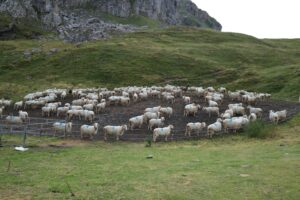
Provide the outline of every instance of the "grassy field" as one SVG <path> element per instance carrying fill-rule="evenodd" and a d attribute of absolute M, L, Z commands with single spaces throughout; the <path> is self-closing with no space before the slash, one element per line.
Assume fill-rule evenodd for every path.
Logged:
<path fill-rule="evenodd" d="M 109 40 L 85 43 L 79 46 L 52 40 L 22 40 L 0 41 L 0 96 L 18 98 L 26 93 L 51 87 L 65 87 L 104 86 L 109 87 L 129 85 L 145 85 L 173 83 L 171 84 L 214 86 L 225 86 L 231 89 L 245 89 L 272 93 L 278 99 L 297 100 L 300 93 L 300 43 L 300 39 L 286 40 L 260 40 L 250 36 L 233 33 L 225 33 L 202 29 L 190 28 L 167 28 L 169 29 L 151 30 L 122 35 Z M 32 58 L 25 58 L 23 52 L 34 48 L 40 48 L 42 52 L 33 54 Z M 58 48 L 59 52 L 48 56 L 50 48 Z"/>
<path fill-rule="evenodd" d="M 111 143 L 97 142 L 89 142 L 69 140 L 60 140 L 52 138 L 29 137 L 27 143 L 31 149 L 27 152 L 20 152 L 14 151 L 12 145 L 20 143 L 21 137 L 3 135 L 4 147 L 0 149 L 0 199 L 151 199 L 270 199 L 283 199 L 296 200 L 300 198 L 300 124 L 300 114 L 291 121 L 274 129 L 275 136 L 270 139 L 261 140 L 257 139 L 250 139 L 243 135 L 220 137 L 208 140 L 162 143 L 155 144 L 147 149 L 143 143 L 135 143 L 115 142 Z M 153 155 L 153 159 L 145 159 L 149 154 Z M 72 190 L 75 196 L 70 195 Z"/>

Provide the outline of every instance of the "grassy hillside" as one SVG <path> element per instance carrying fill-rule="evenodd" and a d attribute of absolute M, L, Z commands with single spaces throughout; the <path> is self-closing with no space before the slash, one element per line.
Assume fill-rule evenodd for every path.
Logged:
<path fill-rule="evenodd" d="M 66 44 L 60 41 L 34 40 L 24 40 L 0 41 L 0 92 L 1 96 L 14 97 L 35 90 L 52 87 L 103 86 L 111 87 L 125 85 L 143 85 L 171 83 L 210 86 L 225 86 L 231 89 L 245 89 L 271 93 L 277 98 L 283 99 L 296 100 L 300 92 L 300 39 L 288 40 L 260 40 L 250 36 L 233 33 L 225 33 L 202 29 L 186 28 L 170 28 L 162 30 L 152 30 L 119 36 L 109 40 L 85 43 L 78 47 L 72 44 Z M 42 52 L 33 54 L 32 58 L 24 58 L 23 51 L 41 47 Z M 59 52 L 48 56 L 50 48 L 59 48 Z"/>
<path fill-rule="evenodd" d="M 275 138 L 265 140 L 249 139 L 245 136 L 229 136 L 216 138 L 209 140 L 163 143 L 156 144 L 149 148 L 145 148 L 143 143 L 134 143 L 116 142 L 112 143 L 76 141 L 72 140 L 59 140 L 52 138 L 29 137 L 27 144 L 31 146 L 29 152 L 18 152 L 14 150 L 12 144 L 21 144 L 21 137 L 3 136 L 4 147 L 0 149 L 0 199 L 133 199 L 233 199 L 281 199 L 298 200 L 300 196 L 299 186 L 300 182 L 300 135 L 299 116 L 284 125 L 276 128 L 274 132 Z M 153 159 L 145 159 L 149 154 L 153 155 Z M 71 197 L 70 187 L 75 196 Z"/>

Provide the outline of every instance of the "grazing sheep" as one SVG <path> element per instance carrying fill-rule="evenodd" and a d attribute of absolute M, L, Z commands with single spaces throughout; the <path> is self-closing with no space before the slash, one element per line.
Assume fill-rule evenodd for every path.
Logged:
<path fill-rule="evenodd" d="M 96 112 L 98 113 L 104 110 L 106 106 L 106 102 L 104 102 L 106 101 L 102 102 L 98 104 L 97 104 L 96 108 Z"/>
<path fill-rule="evenodd" d="M 120 104 L 123 106 L 128 106 L 130 103 L 130 98 L 128 97 L 120 97 Z"/>
<path fill-rule="evenodd" d="M 203 107 L 203 110 L 209 114 L 209 118 L 210 118 L 212 113 L 213 113 L 217 114 L 218 118 L 220 114 L 219 112 L 219 108 L 217 107 Z"/>
<path fill-rule="evenodd" d="M 81 106 L 72 105 L 71 108 L 71 110 L 83 110 L 83 107 Z"/>
<path fill-rule="evenodd" d="M 18 103 L 17 101 L 14 105 L 14 110 L 18 110 L 22 108 L 23 106 L 23 101 L 19 101 Z"/>
<path fill-rule="evenodd" d="M 92 137 L 98 133 L 98 128 L 99 124 L 98 123 L 94 123 L 92 126 L 88 125 L 82 125 L 80 129 L 81 138 L 82 140 L 84 135 L 89 135 L 92 140 L 94 138 Z"/>
<path fill-rule="evenodd" d="M 166 95 L 168 96 L 164 96 L 164 100 L 169 103 L 172 104 L 176 103 L 175 102 L 175 97 L 172 95 Z"/>
<path fill-rule="evenodd" d="M 153 141 L 156 142 L 157 137 L 160 136 L 165 136 L 165 141 L 169 140 L 168 139 L 168 137 L 171 133 L 172 129 L 174 129 L 174 126 L 172 125 L 167 126 L 169 127 L 159 128 L 155 128 L 153 131 Z"/>
<path fill-rule="evenodd" d="M 23 123 L 23 119 L 21 117 L 17 116 L 7 116 L 5 120 L 6 120 L 7 123 L 12 124 L 22 124 Z"/>
<path fill-rule="evenodd" d="M 249 118 L 248 116 L 249 121 L 253 122 L 257 120 L 257 115 L 254 113 L 250 113 Z"/>
<path fill-rule="evenodd" d="M 80 119 L 79 120 L 81 119 L 81 114 L 83 110 L 68 110 L 67 112 L 67 116 L 68 120 L 74 119 L 72 118 L 75 116 L 76 116 Z"/>
<path fill-rule="evenodd" d="M 218 118 L 216 122 L 212 124 L 210 124 L 207 128 L 207 133 L 210 138 L 213 137 L 211 136 L 217 132 L 220 132 L 222 129 L 222 119 Z"/>
<path fill-rule="evenodd" d="M 194 123 L 188 123 L 186 126 L 185 136 L 189 135 L 187 136 L 191 137 L 191 133 L 192 131 L 196 131 L 197 135 L 199 136 L 201 130 L 206 127 L 206 123 L 204 122 L 200 123 L 202 122 L 198 122 Z"/>
<path fill-rule="evenodd" d="M 155 112 L 153 113 L 158 112 L 159 112 L 159 111 L 161 108 L 161 106 L 156 106 L 158 107 L 148 108 L 147 108 L 143 111 L 146 112 Z"/>
<path fill-rule="evenodd" d="M 148 94 L 145 92 L 141 92 L 143 93 L 139 93 L 139 95 L 138 95 L 140 100 L 147 100 L 148 98 Z"/>
<path fill-rule="evenodd" d="M 201 107 L 199 104 L 192 103 L 194 104 L 189 104 L 185 106 L 184 111 L 184 116 L 187 116 L 191 114 L 194 116 L 195 116 L 198 111 Z"/>
<path fill-rule="evenodd" d="M 270 110 L 269 114 L 269 118 L 274 124 L 274 121 L 277 125 L 280 120 L 285 120 L 287 116 L 287 111 L 285 110 L 275 112 L 272 110 Z"/>
<path fill-rule="evenodd" d="M 228 129 L 230 129 L 234 131 L 235 132 L 240 129 L 241 129 L 243 125 L 247 125 L 249 122 L 249 121 L 247 117 L 248 116 L 245 116 L 241 117 L 234 117 L 229 119 L 225 119 L 223 120 L 223 124 L 225 132 L 228 132 Z"/>
<path fill-rule="evenodd" d="M 25 111 L 21 111 L 20 109 L 19 114 L 19 118 L 20 116 L 23 121 L 24 121 L 28 119 L 28 113 Z"/>
<path fill-rule="evenodd" d="M 222 87 L 221 86 L 218 90 L 218 92 L 225 94 L 227 92 L 226 88 Z"/>
<path fill-rule="evenodd" d="M 52 111 L 53 113 L 53 108 L 55 107 L 49 107 L 45 106 L 43 107 L 42 108 L 42 115 L 43 117 L 47 115 L 49 118 L 51 114 Z"/>
<path fill-rule="evenodd" d="M 55 132 L 55 136 L 56 135 L 58 131 L 62 131 L 64 133 L 64 137 L 66 137 L 66 133 L 71 133 L 72 131 L 72 122 L 65 123 L 61 122 L 56 122 L 53 124 L 53 128 Z"/>
<path fill-rule="evenodd" d="M 61 99 L 64 100 L 65 99 L 67 95 L 66 91 L 63 91 L 61 94 Z"/>
<path fill-rule="evenodd" d="M 260 108 L 256 108 L 249 106 L 246 107 L 249 109 L 249 113 L 251 114 L 252 113 L 256 114 L 257 117 L 261 118 L 262 116 L 263 110 Z"/>
<path fill-rule="evenodd" d="M 209 107 L 218 107 L 218 103 L 214 101 L 210 100 L 207 102 L 209 103 Z"/>
<path fill-rule="evenodd" d="M 153 119 L 149 120 L 149 122 L 148 129 L 151 130 L 154 128 L 152 127 L 160 127 L 164 125 L 165 118 L 163 117 L 159 118 L 161 119 Z"/>
<path fill-rule="evenodd" d="M 66 115 L 69 109 L 69 107 L 65 107 L 67 106 L 63 107 L 58 107 L 57 110 L 57 116 L 58 118 L 61 114 Z"/>
<path fill-rule="evenodd" d="M 144 122 L 144 115 L 140 115 L 140 116 L 133 117 L 129 119 L 129 127 L 132 131 L 135 127 L 137 127 L 141 128 Z"/>
<path fill-rule="evenodd" d="M 123 125 L 121 126 L 106 126 L 103 128 L 104 132 L 104 138 L 105 142 L 107 139 L 107 135 L 116 135 L 116 140 L 118 141 L 120 136 L 122 136 L 125 132 L 126 130 L 127 132 L 127 125 Z"/>
<path fill-rule="evenodd" d="M 144 122 L 146 123 L 151 119 L 158 119 L 160 117 L 160 113 L 159 112 L 155 113 L 151 112 L 147 112 L 145 113 L 144 114 Z"/>
<path fill-rule="evenodd" d="M 96 105 L 90 103 L 88 104 L 83 105 L 83 109 L 91 111 L 93 111 L 95 106 Z"/>
<path fill-rule="evenodd" d="M 81 113 L 82 118 L 83 116 L 85 120 L 88 121 L 92 122 L 94 120 L 95 114 L 93 111 L 86 110 L 82 110 L 84 111 Z"/>
<path fill-rule="evenodd" d="M 227 119 L 233 117 L 233 110 L 229 109 L 225 110 L 226 111 L 222 114 L 221 115 L 222 120 L 223 119 Z"/>
<path fill-rule="evenodd" d="M 173 109 L 170 107 L 163 107 L 159 109 L 159 111 L 161 114 L 162 115 L 166 117 L 170 118 L 173 113 Z"/>
<path fill-rule="evenodd" d="M 228 95 L 229 97 L 232 101 L 235 100 L 239 100 L 240 98 L 240 93 L 238 92 L 234 92 L 228 91 Z"/>
<path fill-rule="evenodd" d="M 246 113 L 245 108 L 242 106 L 233 106 L 231 109 L 233 110 L 233 114 L 236 115 L 245 115 Z"/>
<path fill-rule="evenodd" d="M 137 102 L 138 100 L 138 96 L 135 92 L 133 95 L 133 102 Z"/>
<path fill-rule="evenodd" d="M 191 100 L 191 98 L 187 96 L 183 96 L 182 98 L 184 102 L 184 104 L 190 104 Z"/>

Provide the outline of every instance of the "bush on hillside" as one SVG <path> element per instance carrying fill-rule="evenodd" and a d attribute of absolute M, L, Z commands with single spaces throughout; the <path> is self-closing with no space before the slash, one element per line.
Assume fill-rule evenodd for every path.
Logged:
<path fill-rule="evenodd" d="M 248 126 L 246 126 L 245 131 L 245 133 L 248 137 L 253 138 L 259 138 L 263 139 L 267 138 L 271 138 L 275 136 L 274 128 L 273 125 L 266 124 L 266 123 L 261 120 L 257 120 L 254 122 L 250 122 Z"/>

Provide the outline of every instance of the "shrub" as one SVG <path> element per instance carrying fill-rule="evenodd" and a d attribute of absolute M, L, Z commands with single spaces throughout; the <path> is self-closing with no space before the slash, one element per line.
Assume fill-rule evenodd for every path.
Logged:
<path fill-rule="evenodd" d="M 263 139 L 267 138 L 274 137 L 274 129 L 273 125 L 269 125 L 264 122 L 261 120 L 257 120 L 254 122 L 249 122 L 251 123 L 247 125 L 245 129 L 245 133 L 248 137 L 255 138 L 259 138 Z"/>

